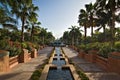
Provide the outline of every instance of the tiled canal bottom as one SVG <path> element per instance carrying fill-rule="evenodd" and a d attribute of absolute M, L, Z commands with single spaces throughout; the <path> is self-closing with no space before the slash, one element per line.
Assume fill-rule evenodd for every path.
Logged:
<path fill-rule="evenodd" d="M 50 68 L 47 76 L 47 80 L 74 80 L 69 68 L 62 69 L 61 67 L 66 64 L 65 60 L 63 60 L 59 59 L 63 57 L 62 56 L 61 57 L 62 53 L 59 47 L 56 47 L 55 49 L 56 53 L 54 58 L 52 64 L 57 65 L 57 68 Z"/>

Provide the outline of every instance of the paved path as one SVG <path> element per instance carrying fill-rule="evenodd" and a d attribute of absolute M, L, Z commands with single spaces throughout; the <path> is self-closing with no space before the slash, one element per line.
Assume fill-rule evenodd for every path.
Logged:
<path fill-rule="evenodd" d="M 21 63 L 14 67 L 9 73 L 1 74 L 0 75 L 0 80 L 29 80 L 33 72 L 34 71 L 40 67 L 40 64 L 41 66 L 44 62 L 44 60 L 48 58 L 48 56 L 53 48 L 51 47 L 47 47 L 43 49 L 38 51 L 39 56 L 36 58 L 32 58 L 29 62 L 25 63 Z"/>
<path fill-rule="evenodd" d="M 78 52 L 76 52 L 76 51 L 66 47 L 63 48 L 63 49 L 65 53 L 73 62 L 77 67 L 79 69 L 83 71 L 84 73 L 85 71 L 85 73 L 89 78 L 91 80 L 120 80 L 120 75 L 119 75 L 115 73 L 108 73 L 101 69 L 102 68 L 93 63 L 91 63 L 83 59 L 78 57 L 77 54 L 78 56 Z"/>

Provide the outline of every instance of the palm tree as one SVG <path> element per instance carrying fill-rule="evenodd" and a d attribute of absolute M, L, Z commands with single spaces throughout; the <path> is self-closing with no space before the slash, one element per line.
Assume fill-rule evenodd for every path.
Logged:
<path fill-rule="evenodd" d="M 74 46 L 76 40 L 76 44 L 78 44 L 78 39 L 81 35 L 81 32 L 79 27 L 75 26 L 70 26 L 72 27 L 67 29 L 70 29 L 69 35 L 72 37 L 72 45 Z"/>
<path fill-rule="evenodd" d="M 74 44 L 78 45 L 78 39 L 81 38 L 82 34 L 81 35 L 82 30 L 80 30 L 80 27 L 76 27 L 75 29 L 75 33 L 74 36 L 75 34 L 74 38 L 75 36 L 75 41 L 76 43 Z"/>
<path fill-rule="evenodd" d="M 90 20 L 91 31 L 91 35 L 93 38 L 93 28 L 95 25 L 95 14 L 94 16 L 95 12 L 95 9 L 94 4 L 90 3 L 91 4 L 86 4 L 85 7 L 89 18 L 87 19 Z"/>
<path fill-rule="evenodd" d="M 35 7 L 33 3 L 29 8 L 30 12 L 29 16 L 29 20 L 32 27 L 31 32 L 31 39 L 33 42 L 34 29 L 36 27 L 38 27 L 38 25 L 42 24 L 39 22 L 37 22 L 37 18 L 38 16 L 36 12 L 36 11 L 40 9 L 36 6 Z"/>
<path fill-rule="evenodd" d="M 72 27 L 67 29 L 70 29 L 70 34 L 72 38 L 72 46 L 74 46 L 74 42 L 75 34 L 75 30 L 76 26 L 70 26 Z"/>
<path fill-rule="evenodd" d="M 46 41 L 47 39 L 46 43 L 48 44 L 53 42 L 55 38 L 54 37 L 52 33 L 51 32 L 47 32 Z"/>
<path fill-rule="evenodd" d="M 11 12 L 16 15 L 17 18 L 21 18 L 20 19 L 22 23 L 22 28 L 21 31 L 22 29 L 21 34 L 21 42 L 25 41 L 24 40 L 24 27 L 27 20 L 30 12 L 29 8 L 32 4 L 32 0 L 8 0 L 8 2 L 11 8 Z"/>
<path fill-rule="evenodd" d="M 97 19 L 96 23 L 97 21 L 97 26 L 100 27 L 96 30 L 98 31 L 102 28 L 103 28 L 104 36 L 104 41 L 107 41 L 105 40 L 106 38 L 106 26 L 110 20 L 111 14 L 110 16 L 110 12 L 105 10 L 106 9 L 101 8 L 97 8 L 96 6 L 96 13 Z"/>
<path fill-rule="evenodd" d="M 1 4 L 0 7 L 0 23 L 2 26 L 3 27 L 8 29 L 17 30 L 17 25 L 16 27 L 17 22 L 13 17 L 10 12 L 8 8 L 6 0 L 1 0 L 0 3 Z"/>
<path fill-rule="evenodd" d="M 110 26 L 112 37 L 111 41 L 113 46 L 114 44 L 115 30 L 115 16 L 116 18 L 115 13 L 119 11 L 116 11 L 120 9 L 120 1 L 118 0 L 97 0 L 96 2 L 99 4 L 96 6 L 101 7 L 102 7 L 102 8 L 107 10 L 107 11 L 111 12 L 111 18 L 110 16 L 111 20 L 110 22 L 112 23 L 110 23 L 111 27 Z"/>
<path fill-rule="evenodd" d="M 69 42 L 69 31 L 65 31 L 63 34 L 63 40 L 65 44 L 68 44 Z"/>
<path fill-rule="evenodd" d="M 41 31 L 39 35 L 42 39 L 42 43 L 44 46 L 45 42 L 45 39 L 47 35 L 47 28 L 41 28 Z"/>
<path fill-rule="evenodd" d="M 89 27 L 88 14 L 86 10 L 82 9 L 81 8 L 80 13 L 78 19 L 78 21 L 79 25 L 84 27 L 84 38 L 86 44 L 87 29 Z"/>

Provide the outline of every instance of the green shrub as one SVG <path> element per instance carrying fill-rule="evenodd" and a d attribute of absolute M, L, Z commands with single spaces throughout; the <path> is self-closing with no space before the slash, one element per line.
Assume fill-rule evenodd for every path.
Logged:
<path fill-rule="evenodd" d="M 90 44 L 91 49 L 95 50 L 99 50 L 101 46 L 101 43 L 97 42 L 93 43 L 91 43 L 91 46 Z"/>
<path fill-rule="evenodd" d="M 79 71 L 76 72 L 79 74 L 79 75 L 81 79 L 82 80 L 89 80 L 89 79 L 83 72 L 79 70 Z"/>
<path fill-rule="evenodd" d="M 38 69 L 40 70 L 35 70 L 32 75 L 31 78 L 31 80 L 39 80 L 40 77 L 42 72 L 42 69 Z"/>
<path fill-rule="evenodd" d="M 5 49 L 8 44 L 7 40 L 0 40 L 0 49 Z"/>
<path fill-rule="evenodd" d="M 9 48 L 8 49 L 9 53 L 10 52 L 9 56 L 12 57 L 20 54 L 21 53 L 21 49 L 14 46 Z"/>
<path fill-rule="evenodd" d="M 22 48 L 27 48 L 27 43 L 26 42 L 22 42 Z"/>
<path fill-rule="evenodd" d="M 120 42 L 116 42 L 114 46 L 114 51 L 116 51 L 120 52 Z"/>
<path fill-rule="evenodd" d="M 4 50 L 9 51 L 10 55 L 9 53 L 9 56 L 12 57 L 21 53 L 21 49 L 14 46 L 10 46 L 7 40 L 0 40 L 0 49 Z"/>
<path fill-rule="evenodd" d="M 28 52 L 32 52 L 33 48 L 32 50 L 33 46 L 32 48 L 32 43 L 28 42 L 23 42 L 22 45 L 22 47 L 28 50 Z"/>
<path fill-rule="evenodd" d="M 84 44 L 80 44 L 82 45 L 79 46 L 77 47 L 84 50 L 86 46 Z"/>
<path fill-rule="evenodd" d="M 98 55 L 102 56 L 100 57 L 108 58 L 109 53 L 113 51 L 114 50 L 113 47 L 111 47 L 109 43 L 103 43 L 100 49 L 99 50 Z"/>

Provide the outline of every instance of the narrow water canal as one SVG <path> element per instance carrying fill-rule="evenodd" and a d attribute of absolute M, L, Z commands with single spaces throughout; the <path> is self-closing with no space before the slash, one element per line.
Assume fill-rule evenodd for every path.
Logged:
<path fill-rule="evenodd" d="M 47 80 L 74 80 L 72 76 L 71 72 L 69 68 L 62 68 L 62 66 L 66 64 L 65 60 L 62 55 L 63 54 L 60 47 L 56 47 L 55 50 L 55 57 L 53 59 L 52 65 L 53 64 L 57 65 L 57 68 L 50 68 L 48 73 Z"/>

